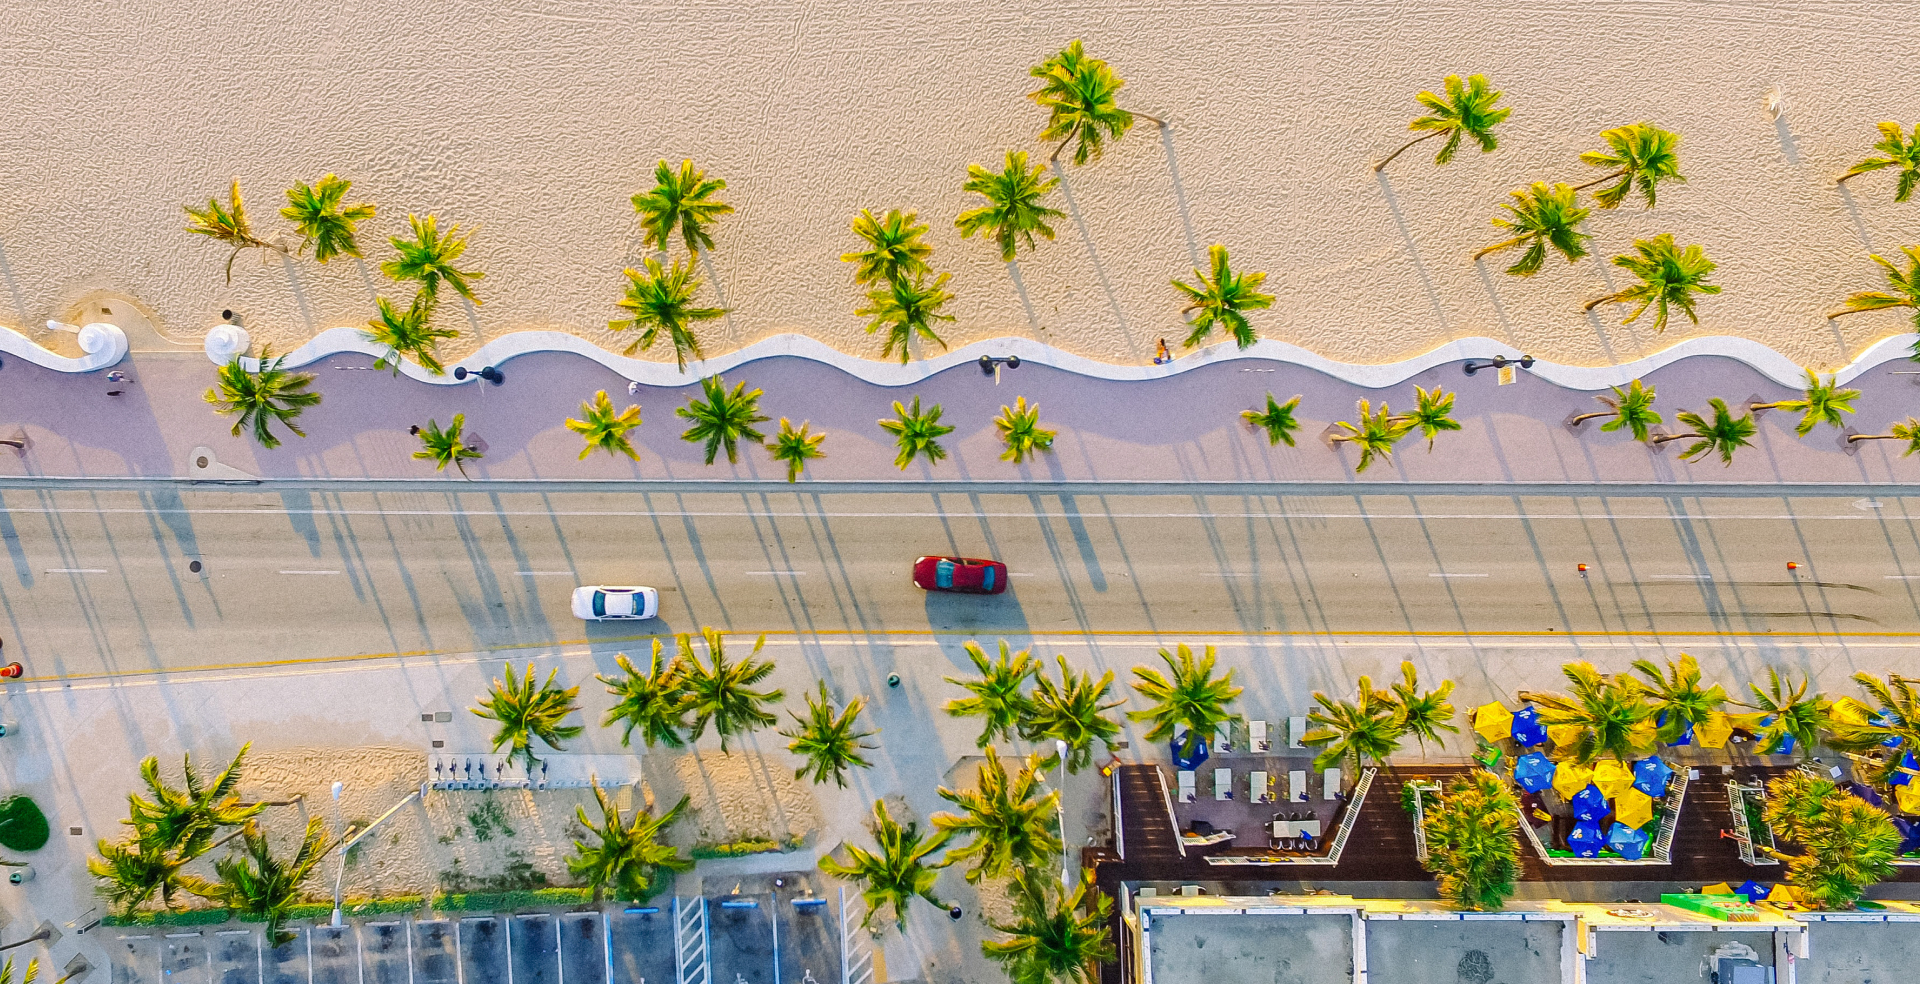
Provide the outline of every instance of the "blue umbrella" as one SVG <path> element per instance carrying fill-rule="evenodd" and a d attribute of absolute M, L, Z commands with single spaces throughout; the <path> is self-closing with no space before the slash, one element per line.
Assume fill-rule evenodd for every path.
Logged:
<path fill-rule="evenodd" d="M 1612 825 L 1606 840 L 1607 846 L 1626 860 L 1638 860 L 1643 858 L 1648 841 L 1648 835 L 1642 830 L 1617 822 Z"/>
<path fill-rule="evenodd" d="M 1528 705 L 1515 714 L 1511 726 L 1510 735 L 1517 745 L 1524 747 L 1536 746 L 1545 742 L 1547 738 L 1546 728 L 1540 723 L 1537 709 L 1533 705 Z"/>
<path fill-rule="evenodd" d="M 1897 855 L 1906 855 L 1916 851 L 1920 851 L 1920 824 L 1916 824 L 1902 817 L 1892 817 L 1891 822 L 1901 836 L 1901 842 L 1896 851 Z"/>
<path fill-rule="evenodd" d="M 1204 737 L 1196 742 L 1194 755 L 1190 758 L 1182 755 L 1183 747 L 1185 743 L 1184 738 L 1176 738 L 1171 743 L 1172 755 L 1179 769 L 1191 771 L 1196 769 L 1209 758 L 1208 742 Z"/>
<path fill-rule="evenodd" d="M 1765 899 L 1769 893 L 1769 888 L 1753 880 L 1749 879 L 1736 889 L 1736 894 L 1743 896 L 1750 902 L 1757 902 Z"/>
<path fill-rule="evenodd" d="M 1905 771 L 1896 771 L 1888 781 L 1890 786 L 1903 786 L 1909 784 L 1914 777 Z M 1915 755 L 1909 751 L 1902 754 L 1900 764 L 1905 769 L 1920 769 L 1920 760 L 1916 760 Z"/>
<path fill-rule="evenodd" d="M 1783 731 L 1771 738 L 1759 754 L 1789 755 L 1793 752 L 1796 742 L 1794 736 L 1789 732 Z M 1775 716 L 1769 715 L 1760 720 L 1759 727 L 1763 730 L 1772 726 L 1775 720 Z"/>
<path fill-rule="evenodd" d="M 1665 795 L 1673 769 L 1657 756 L 1651 756 L 1635 763 L 1633 769 L 1634 778 L 1633 787 L 1655 798 L 1659 798 Z"/>
<path fill-rule="evenodd" d="M 1844 788 L 1850 793 L 1877 808 L 1884 808 L 1885 804 L 1883 797 L 1870 787 L 1856 781 L 1848 783 Z"/>
<path fill-rule="evenodd" d="M 1528 792 L 1538 792 L 1550 787 L 1556 766 L 1543 754 L 1534 751 L 1521 757 L 1516 761 L 1513 773 L 1515 782 Z"/>
<path fill-rule="evenodd" d="M 1898 719 L 1890 713 L 1884 711 L 1875 713 L 1870 720 L 1873 725 L 1883 728 L 1891 728 L 1895 726 Z M 1903 741 L 1902 736 L 1892 735 L 1882 740 L 1881 745 L 1885 747 L 1898 747 Z"/>
<path fill-rule="evenodd" d="M 1597 786 L 1590 784 L 1573 797 L 1571 803 L 1575 817 L 1582 821 L 1597 822 L 1609 815 L 1611 811 L 1605 795 Z"/>
<path fill-rule="evenodd" d="M 1569 834 L 1567 841 L 1569 849 L 1576 855 L 1583 858 L 1596 857 L 1605 844 L 1606 839 L 1596 822 L 1584 820 L 1576 824 Z"/>
<path fill-rule="evenodd" d="M 1680 735 L 1669 744 L 1673 746 L 1684 746 L 1692 744 L 1694 727 L 1693 722 L 1688 722 Z M 1665 727 L 1669 711 L 1663 710 L 1657 715 L 1656 726 Z"/>

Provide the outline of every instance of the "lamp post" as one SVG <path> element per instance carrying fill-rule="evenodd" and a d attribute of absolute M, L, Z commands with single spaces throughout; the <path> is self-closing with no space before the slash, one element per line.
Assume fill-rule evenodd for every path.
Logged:
<path fill-rule="evenodd" d="M 1068 772 L 1067 768 L 1068 746 L 1064 740 L 1056 739 L 1055 743 L 1061 771 L 1060 780 L 1060 794 L 1058 798 L 1058 808 L 1063 860 L 1062 881 L 1063 891 L 1070 892 L 1076 880 L 1076 872 L 1067 835 L 1064 796 Z"/>
<path fill-rule="evenodd" d="M 1473 376 L 1478 370 L 1487 368 L 1502 369 L 1509 365 L 1516 365 L 1524 369 L 1530 369 L 1536 360 L 1530 355 L 1524 355 L 1517 360 L 1512 360 L 1502 355 L 1496 355 L 1490 362 L 1479 363 L 1469 360 L 1462 366 L 1466 375 Z"/>
<path fill-rule="evenodd" d="M 1003 365 L 1010 369 L 1018 369 L 1021 365 L 1021 359 L 1016 355 L 1001 357 L 984 355 L 977 361 L 984 375 L 994 377 L 997 386 L 999 381 L 999 367 Z"/>
<path fill-rule="evenodd" d="M 356 830 L 349 827 L 348 835 L 339 843 L 340 861 L 337 870 L 333 898 L 333 908 L 331 916 L 331 926 L 338 927 L 343 925 L 342 896 L 344 869 L 349 851 L 365 836 L 408 804 L 421 797 L 423 790 L 416 789 L 362 829 Z"/>
<path fill-rule="evenodd" d="M 498 386 L 504 381 L 504 375 L 495 367 L 489 366 L 476 370 L 469 370 L 462 365 L 453 370 L 454 379 L 464 381 L 471 375 Z"/>

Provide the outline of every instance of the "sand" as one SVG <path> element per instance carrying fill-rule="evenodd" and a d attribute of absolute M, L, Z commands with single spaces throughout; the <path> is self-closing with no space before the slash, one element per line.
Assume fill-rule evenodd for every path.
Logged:
<path fill-rule="evenodd" d="M 1873 340 L 1908 328 L 1895 313 L 1823 319 L 1847 291 L 1880 286 L 1868 254 L 1920 241 L 1920 204 L 1893 205 L 1890 175 L 1867 175 L 1836 191 L 1832 177 L 1869 152 L 1875 120 L 1920 121 L 1920 95 L 1899 52 L 1920 50 L 1920 25 L 1883 4 L 1799 0 L 1776 4 L 1495 2 L 1418 9 L 1388 0 L 1071 5 L 984 0 L 904 5 L 829 2 L 714 5 L 528 0 L 509 9 L 413 0 L 384 3 L 136 1 L 17 6 L 0 27 L 10 57 L 0 68 L 9 110 L 0 165 L 0 324 L 79 318 L 104 299 L 137 305 L 167 337 L 192 342 L 231 307 L 258 341 L 284 349 L 324 328 L 364 323 L 376 292 L 395 293 L 376 270 L 411 209 L 477 229 L 465 262 L 484 272 L 478 309 L 455 303 L 440 317 L 467 334 L 449 354 L 515 329 L 561 329 L 599 340 L 642 244 L 628 197 L 649 185 L 655 160 L 689 156 L 726 181 L 735 213 L 715 227 L 706 298 L 733 311 L 703 334 L 710 354 L 790 331 L 877 358 L 842 254 L 859 208 L 915 207 L 933 225 L 934 266 L 954 274 L 949 343 L 1016 334 L 1119 362 L 1144 362 L 1158 336 L 1180 341 L 1179 304 L 1170 286 L 1219 241 L 1279 297 L 1258 330 L 1346 361 L 1389 362 L 1461 335 L 1492 335 L 1544 359 L 1588 365 L 1626 359 L 1695 334 L 1752 336 L 1809 365 L 1834 366 Z M 1622 284 L 1619 271 L 1595 262 L 1556 263 L 1528 282 L 1468 262 L 1507 191 L 1533 180 L 1582 180 L 1594 172 L 1575 160 L 1603 128 L 1643 119 L 1680 131 L 1687 182 L 1662 192 L 1659 209 L 1601 213 L 1588 225 L 1601 258 L 1661 231 L 1707 247 L 1726 292 L 1660 337 L 1605 307 L 1586 318 L 1580 304 Z M 1094 165 L 1068 169 L 1056 239 L 1011 267 L 952 229 L 968 162 L 997 163 L 1008 148 L 1044 153 L 1025 69 L 1078 35 L 1128 81 L 1122 103 L 1170 119 L 1167 133 L 1143 124 Z M 243 257 L 223 284 L 224 249 L 181 231 L 181 208 L 242 179 L 257 225 L 278 236 L 282 189 L 332 170 L 355 182 L 353 196 L 381 209 L 362 229 L 369 262 Z M 1402 141 L 1417 93 L 1454 71 L 1487 73 L 1515 109 L 1496 152 L 1436 168 L 1416 149 L 1378 178 L 1367 164 Z M 1790 107 L 1777 121 L 1763 103 L 1776 84 Z"/>

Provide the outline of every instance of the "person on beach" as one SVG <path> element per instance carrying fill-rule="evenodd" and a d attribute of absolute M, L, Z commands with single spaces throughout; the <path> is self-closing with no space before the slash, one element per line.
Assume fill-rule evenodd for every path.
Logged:
<path fill-rule="evenodd" d="M 1170 351 L 1164 338 L 1160 338 L 1157 343 L 1157 350 L 1152 362 L 1157 365 L 1161 365 L 1169 363 L 1173 360 L 1173 356 Z"/>

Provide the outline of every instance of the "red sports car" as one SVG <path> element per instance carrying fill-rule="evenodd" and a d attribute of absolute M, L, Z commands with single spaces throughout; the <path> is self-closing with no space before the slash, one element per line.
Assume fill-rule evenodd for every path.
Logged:
<path fill-rule="evenodd" d="M 1003 563 L 992 560 L 967 558 L 926 556 L 917 559 L 913 568 L 913 583 L 918 587 L 930 591 L 982 594 L 999 594 L 1005 591 L 1008 578 L 1007 568 Z"/>

